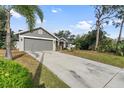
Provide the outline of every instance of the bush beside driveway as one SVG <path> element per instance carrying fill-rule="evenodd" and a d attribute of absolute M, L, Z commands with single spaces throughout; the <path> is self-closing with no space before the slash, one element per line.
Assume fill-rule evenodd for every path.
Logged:
<path fill-rule="evenodd" d="M 23 67 L 19 64 L 18 63 L 11 60 L 3 59 L 5 58 L 0 58 L 0 88 L 29 88 L 33 87 L 33 83 L 32 80 L 31 75 L 26 68 Z"/>

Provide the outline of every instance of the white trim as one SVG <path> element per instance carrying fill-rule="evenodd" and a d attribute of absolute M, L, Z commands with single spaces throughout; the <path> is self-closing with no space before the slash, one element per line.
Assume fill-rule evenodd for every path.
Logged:
<path fill-rule="evenodd" d="M 40 37 L 28 36 L 20 35 L 20 37 L 29 38 L 38 39 L 51 40 L 57 40 L 55 39 L 48 38 Z"/>
<path fill-rule="evenodd" d="M 57 50 L 56 49 L 56 40 L 53 40 L 53 51 Z"/>
<path fill-rule="evenodd" d="M 60 40 L 60 42 L 62 38 L 63 39 L 67 42 L 69 41 L 63 37 L 61 37 Z"/>
<path fill-rule="evenodd" d="M 49 33 L 54 37 L 59 40 L 60 40 L 58 37 L 51 33 L 47 31 Z"/>

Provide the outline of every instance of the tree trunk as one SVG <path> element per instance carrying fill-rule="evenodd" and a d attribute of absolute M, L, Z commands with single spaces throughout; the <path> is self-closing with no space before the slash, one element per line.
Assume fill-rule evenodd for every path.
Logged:
<path fill-rule="evenodd" d="M 2 29 L 2 22 L 0 18 L 0 32 Z"/>
<path fill-rule="evenodd" d="M 124 18 L 121 23 L 119 35 L 117 42 L 118 44 L 121 40 L 121 36 L 123 27 L 124 22 Z"/>
<path fill-rule="evenodd" d="M 10 12 L 8 10 L 6 13 L 7 18 L 6 21 L 6 32 L 7 30 L 6 35 L 6 48 L 5 57 L 8 59 L 12 59 L 11 46 L 11 36 L 10 23 Z"/>
<path fill-rule="evenodd" d="M 97 25 L 96 30 L 97 30 L 96 35 L 96 39 L 95 50 L 97 50 L 99 42 L 99 36 L 100 26 L 98 22 L 97 21 Z"/>
<path fill-rule="evenodd" d="M 116 54 L 118 51 L 118 44 L 119 44 L 121 40 L 122 28 L 123 30 L 124 18 L 121 23 L 119 35 L 116 46 Z"/>

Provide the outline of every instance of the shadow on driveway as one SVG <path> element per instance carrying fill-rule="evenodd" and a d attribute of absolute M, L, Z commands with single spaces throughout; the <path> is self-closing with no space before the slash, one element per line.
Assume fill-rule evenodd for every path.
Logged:
<path fill-rule="evenodd" d="M 44 52 L 43 54 L 37 68 L 33 78 L 34 87 L 41 88 L 45 88 L 45 84 L 44 83 L 40 84 L 40 79 L 42 72 L 42 65 L 44 58 Z"/>

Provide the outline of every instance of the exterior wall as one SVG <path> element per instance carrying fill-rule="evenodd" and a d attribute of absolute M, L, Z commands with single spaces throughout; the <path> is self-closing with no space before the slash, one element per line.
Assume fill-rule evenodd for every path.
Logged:
<path fill-rule="evenodd" d="M 60 50 L 60 41 L 58 40 L 56 40 L 56 50 Z"/>
<path fill-rule="evenodd" d="M 66 42 L 64 40 L 64 42 L 63 45 L 64 43 L 63 48 L 66 48 Z"/>
<path fill-rule="evenodd" d="M 54 46 L 53 45 L 53 40 L 47 40 L 32 38 L 25 38 L 24 41 L 24 50 L 27 51 L 49 51 L 53 50 Z"/>
<path fill-rule="evenodd" d="M 56 39 L 54 37 L 45 31 L 41 30 L 43 29 L 38 29 L 38 30 L 31 32 L 21 34 L 21 35 L 25 36 L 29 36 L 40 37 L 49 38 Z"/>
<path fill-rule="evenodd" d="M 53 51 L 57 50 L 56 49 L 56 40 L 53 40 Z"/>
<path fill-rule="evenodd" d="M 18 42 L 19 49 L 20 51 L 24 51 L 24 37 L 20 36 L 19 39 L 19 44 Z"/>
<path fill-rule="evenodd" d="M 15 48 L 18 49 L 19 49 L 19 41 L 16 41 L 15 44 Z"/>

